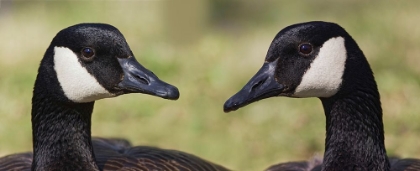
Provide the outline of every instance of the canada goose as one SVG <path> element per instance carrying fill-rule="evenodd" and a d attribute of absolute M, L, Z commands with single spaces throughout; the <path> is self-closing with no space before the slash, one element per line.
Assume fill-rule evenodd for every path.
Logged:
<path fill-rule="evenodd" d="M 280 164 L 270 167 L 268 171 L 293 170 L 319 170 L 328 171 L 337 170 L 346 171 L 355 170 L 378 171 L 401 170 L 420 170 L 420 159 L 395 159 L 389 160 L 386 154 L 384 142 L 384 132 L 382 118 L 382 110 L 380 102 L 380 97 L 372 71 L 363 53 L 349 34 L 339 25 L 332 23 L 315 21 L 287 26 L 276 35 L 269 48 L 263 66 L 239 92 L 226 101 L 223 108 L 226 113 L 262 99 L 279 96 L 302 98 L 307 97 L 318 97 L 321 101 L 326 115 L 326 130 L 325 151 L 322 164 L 311 164 L 307 162 L 293 162 Z"/>
<path fill-rule="evenodd" d="M 100 170 L 228 170 L 222 167 L 203 160 L 193 155 L 178 151 L 161 149 L 153 147 L 131 147 L 127 140 L 115 139 L 104 139 L 100 138 L 91 140 L 91 116 L 95 100 L 114 97 L 124 94 L 133 93 L 142 93 L 174 100 L 179 99 L 179 93 L 177 88 L 160 80 L 150 71 L 137 62 L 125 39 L 118 29 L 108 24 L 79 24 L 61 30 L 54 38 L 45 53 L 39 68 L 33 91 L 32 106 L 33 153 L 27 153 L 15 154 L 0 158 L 0 170 L 74 171 L 79 170 L 93 171 Z"/>

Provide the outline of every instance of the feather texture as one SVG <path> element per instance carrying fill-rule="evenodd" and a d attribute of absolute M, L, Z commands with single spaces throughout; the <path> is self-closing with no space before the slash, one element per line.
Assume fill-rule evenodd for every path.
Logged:
<path fill-rule="evenodd" d="M 230 170 L 219 165 L 211 163 L 196 156 L 183 152 L 175 150 L 159 149 L 161 148 L 146 146 L 138 146 L 132 147 L 130 143 L 126 140 L 122 139 L 93 138 L 92 141 L 96 162 L 100 169 L 106 171 L 116 170 L 133 171 L 226 171 Z M 0 171 L 30 171 L 33 158 L 33 153 L 29 152 L 25 153 L 14 154 L 0 158 Z"/>

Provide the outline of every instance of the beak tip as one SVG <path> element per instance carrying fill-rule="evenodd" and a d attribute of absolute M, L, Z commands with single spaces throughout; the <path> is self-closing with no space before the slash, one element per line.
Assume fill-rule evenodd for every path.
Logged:
<path fill-rule="evenodd" d="M 224 112 L 226 113 L 234 111 L 238 109 L 238 105 L 235 103 L 231 101 L 233 100 L 229 99 L 230 100 L 226 101 L 223 107 Z"/>
<path fill-rule="evenodd" d="M 163 96 L 163 98 L 171 100 L 178 100 L 180 96 L 180 94 L 178 88 L 177 88 L 174 86 L 171 86 L 169 87 L 166 88 L 167 91 L 165 92 L 167 92 L 165 96 Z"/>

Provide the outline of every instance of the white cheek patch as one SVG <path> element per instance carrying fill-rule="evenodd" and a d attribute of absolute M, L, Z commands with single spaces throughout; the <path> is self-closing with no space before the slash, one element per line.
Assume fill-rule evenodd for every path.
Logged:
<path fill-rule="evenodd" d="M 312 62 L 310 67 L 303 76 L 301 83 L 297 87 L 293 96 L 298 97 L 329 97 L 335 94 L 339 89 L 342 82 L 342 78 L 345 67 L 345 63 L 347 57 L 344 38 L 340 37 L 336 37 L 330 39 L 324 43 L 320 49 L 317 57 Z"/>
<path fill-rule="evenodd" d="M 90 74 L 81 64 L 78 60 L 77 55 L 71 50 L 65 47 L 54 47 L 54 68 L 56 72 L 58 80 L 63 90 L 66 97 L 74 102 L 82 103 L 87 102 L 91 102 L 99 99 L 116 96 L 115 95 L 106 90 L 104 87 L 99 84 L 95 77 Z"/>

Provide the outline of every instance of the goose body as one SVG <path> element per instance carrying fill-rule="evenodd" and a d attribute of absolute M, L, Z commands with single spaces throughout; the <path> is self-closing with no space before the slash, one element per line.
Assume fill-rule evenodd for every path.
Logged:
<path fill-rule="evenodd" d="M 113 26 L 106 24 L 79 24 L 61 30 L 54 38 L 45 53 L 40 65 L 34 87 L 32 105 L 33 153 L 14 154 L 0 158 L 0 171 L 20 170 L 55 171 L 68 171 L 83 170 L 87 171 L 106 170 L 137 170 L 141 171 L 158 170 L 201 170 L 205 171 L 228 170 L 222 167 L 206 161 L 190 154 L 174 150 L 169 150 L 152 147 L 139 146 L 133 147 L 127 140 L 118 139 L 91 138 L 91 117 L 95 101 L 105 98 L 110 98 L 129 93 L 141 93 L 175 100 L 179 98 L 179 93 L 177 88 L 162 81 L 150 71 L 137 62 L 122 34 Z"/>
<path fill-rule="evenodd" d="M 224 106 L 225 112 L 232 111 L 262 99 L 279 96 L 302 98 L 309 97 L 316 97 L 321 100 L 326 118 L 326 128 L 325 151 L 322 162 L 289 162 L 271 166 L 267 171 L 300 170 L 347 171 L 358 170 L 375 171 L 420 170 L 420 159 L 388 159 L 385 148 L 381 106 L 380 97 L 372 71 L 365 56 L 351 36 L 341 27 L 337 24 L 325 22 L 309 22 L 292 25 L 285 28 L 276 35 L 269 48 L 263 66 L 249 82 L 236 94 L 227 101 Z"/>

